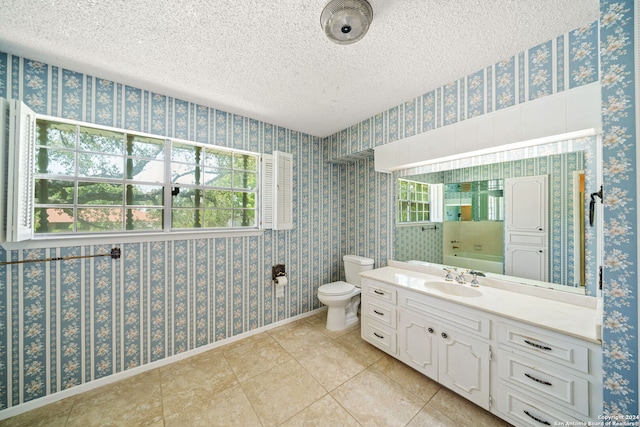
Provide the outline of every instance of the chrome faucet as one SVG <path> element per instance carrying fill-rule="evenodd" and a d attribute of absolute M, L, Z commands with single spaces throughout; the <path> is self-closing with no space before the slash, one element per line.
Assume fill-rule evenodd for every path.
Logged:
<path fill-rule="evenodd" d="M 458 272 L 458 276 L 455 279 L 457 283 L 461 284 L 465 284 L 466 282 L 466 280 L 464 276 L 467 272 L 468 271 L 463 269 Z"/>
<path fill-rule="evenodd" d="M 452 281 L 454 280 L 452 274 L 452 269 L 450 268 L 444 267 L 443 270 L 447 272 L 446 276 L 445 277 L 445 281 Z"/>
<path fill-rule="evenodd" d="M 485 277 L 486 277 L 485 274 L 479 271 L 470 271 L 469 273 L 473 275 L 473 278 L 471 282 L 470 281 L 471 286 L 476 287 L 480 286 L 479 285 L 479 283 L 477 279 L 478 276 Z"/>

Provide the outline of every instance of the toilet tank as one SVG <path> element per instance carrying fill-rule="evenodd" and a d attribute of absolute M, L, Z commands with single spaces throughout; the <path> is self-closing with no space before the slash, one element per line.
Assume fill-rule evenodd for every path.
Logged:
<path fill-rule="evenodd" d="M 359 287 L 360 285 L 360 277 L 358 273 L 369 270 L 372 270 L 374 266 L 374 260 L 372 259 L 355 255 L 344 255 L 343 259 L 344 263 L 346 282 L 350 283 Z"/>

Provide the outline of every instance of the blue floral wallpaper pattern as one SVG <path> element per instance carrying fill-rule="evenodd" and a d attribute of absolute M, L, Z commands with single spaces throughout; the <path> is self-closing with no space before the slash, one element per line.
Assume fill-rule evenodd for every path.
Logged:
<path fill-rule="evenodd" d="M 22 99 L 38 113 L 265 153 L 281 150 L 294 154 L 294 231 L 265 231 L 260 236 L 218 237 L 214 234 L 181 240 L 126 243 L 115 240 L 108 245 L 84 245 L 22 250 L 0 251 L 0 260 L 19 260 L 107 253 L 114 246 L 122 248 L 122 259 L 97 258 L 16 265 L 0 267 L 0 342 L 0 410 L 222 340 L 321 307 L 316 295 L 319 285 L 343 278 L 341 258 L 345 251 L 357 249 L 343 242 L 339 191 L 346 179 L 339 165 L 328 164 L 322 139 L 175 98 L 0 52 L 0 97 Z M 285 262 L 290 281 L 284 298 L 275 299 L 271 282 L 271 265 Z M 374 254 L 375 247 L 357 248 L 359 255 Z"/>

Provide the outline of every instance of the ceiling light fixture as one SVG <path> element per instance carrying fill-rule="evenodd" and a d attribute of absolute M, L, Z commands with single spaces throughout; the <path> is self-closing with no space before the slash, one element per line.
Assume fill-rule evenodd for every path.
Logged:
<path fill-rule="evenodd" d="M 321 15 L 321 25 L 329 39 L 338 44 L 351 44 L 356 42 L 362 38 L 367 32 L 373 16 L 373 11 L 367 0 L 331 0 L 325 7 Z"/>

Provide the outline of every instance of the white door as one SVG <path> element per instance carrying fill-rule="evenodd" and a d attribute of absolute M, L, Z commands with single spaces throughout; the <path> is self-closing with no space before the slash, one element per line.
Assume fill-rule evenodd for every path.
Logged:
<path fill-rule="evenodd" d="M 525 232 L 534 232 L 538 233 L 547 231 L 547 216 L 548 198 L 547 175 L 536 176 L 505 179 L 505 228 L 506 232 L 512 231 Z"/>
<path fill-rule="evenodd" d="M 529 246 L 520 246 L 508 245 L 506 249 L 505 258 L 505 270 L 508 275 L 523 278 L 535 280 L 547 281 L 548 277 L 547 272 L 547 251 L 541 247 Z"/>

